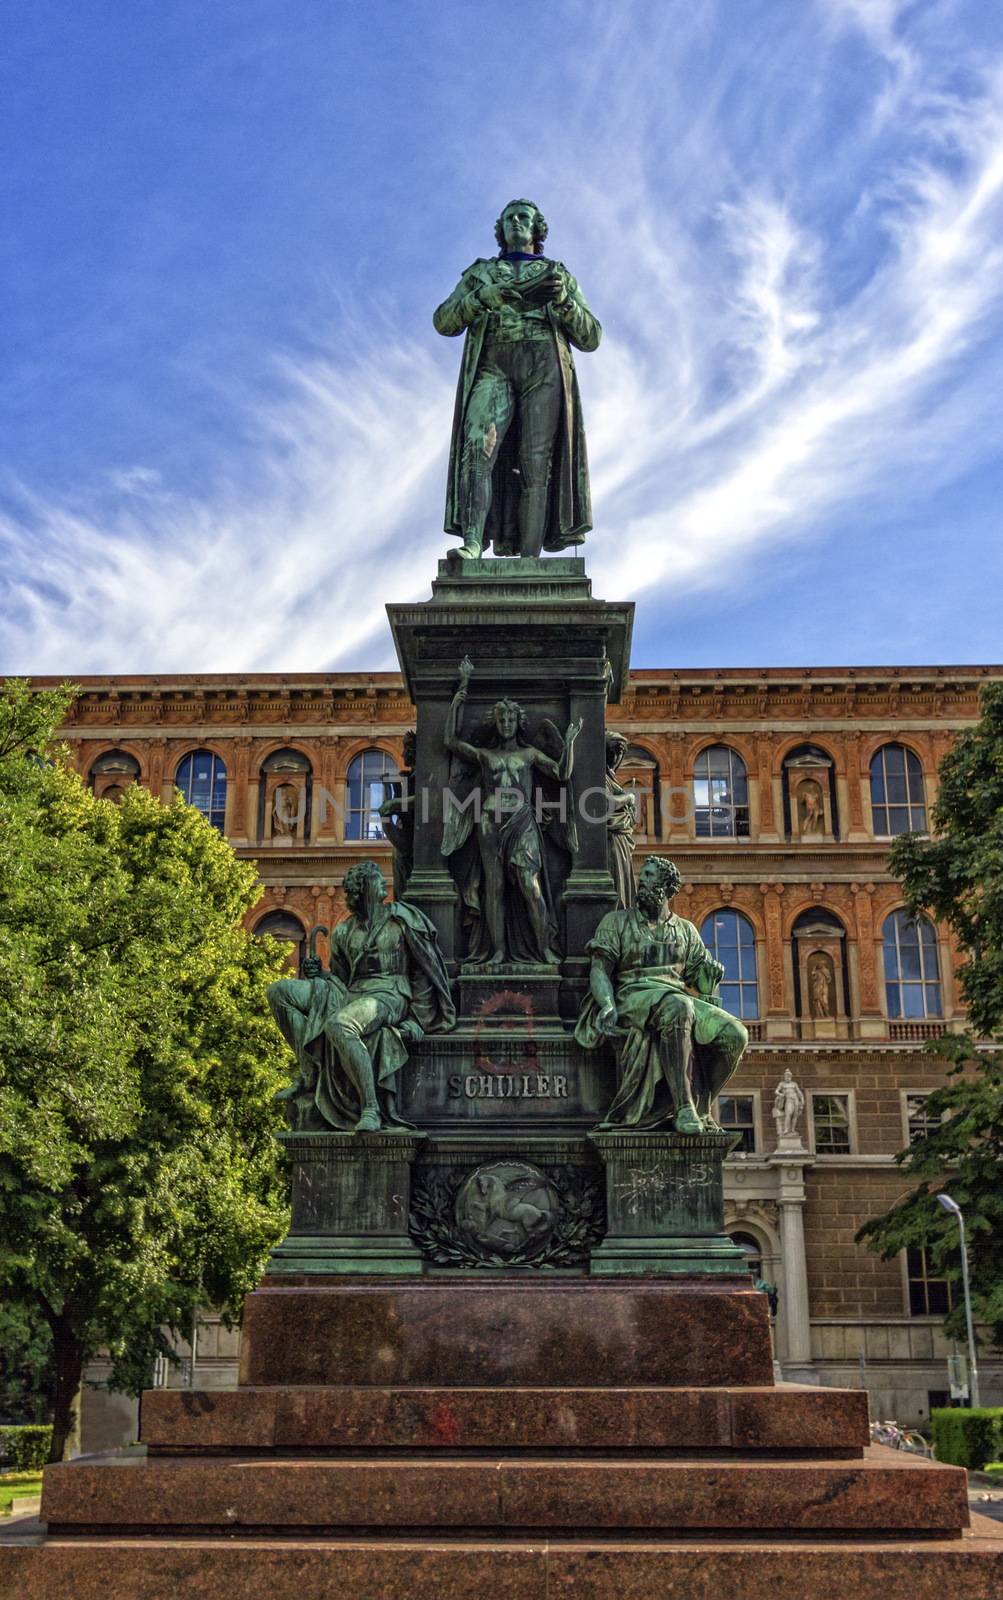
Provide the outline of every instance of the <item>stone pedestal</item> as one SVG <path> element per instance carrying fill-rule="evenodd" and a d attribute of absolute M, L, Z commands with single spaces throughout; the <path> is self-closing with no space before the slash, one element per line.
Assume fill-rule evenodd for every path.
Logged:
<path fill-rule="evenodd" d="M 269 1276 L 328 1274 L 412 1274 L 422 1272 L 423 1259 L 408 1235 L 412 1165 L 424 1136 L 419 1134 L 289 1132 L 278 1136 L 292 1159 L 292 1217 L 289 1235 L 272 1253 L 267 1268 Z"/>
<path fill-rule="evenodd" d="M 704 1273 L 748 1275 L 744 1253 L 724 1232 L 723 1161 L 737 1139 L 732 1135 L 677 1134 L 657 1132 L 593 1132 L 589 1138 L 605 1165 L 608 1227 L 605 1238 L 591 1253 L 590 1271 L 595 1275 L 624 1274 Z"/>
<path fill-rule="evenodd" d="M 446 720 L 463 656 L 469 655 L 475 666 L 465 713 L 465 729 L 472 729 L 500 697 L 514 697 L 526 710 L 528 735 L 536 737 L 547 720 L 563 731 L 573 718 L 583 720 L 568 795 L 577 827 L 578 847 L 572 858 L 547 840 L 547 872 L 558 903 L 561 955 L 560 1011 L 567 1021 L 575 1014 L 587 977 L 585 945 L 601 915 L 616 903 L 607 855 L 605 800 L 605 704 L 618 701 L 626 681 L 634 604 L 596 601 L 582 559 L 555 557 L 539 559 L 479 560 L 455 565 L 442 560 L 429 602 L 386 607 L 407 690 L 415 704 L 417 737 L 415 859 L 407 896 L 436 922 L 447 963 L 461 965 L 467 953 L 459 899 L 450 866 L 441 853 L 445 794 L 449 788 L 451 763 L 444 746 Z"/>

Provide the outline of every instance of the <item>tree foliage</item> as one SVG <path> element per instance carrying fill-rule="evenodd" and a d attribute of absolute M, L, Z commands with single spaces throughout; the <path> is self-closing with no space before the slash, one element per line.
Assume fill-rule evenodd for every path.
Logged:
<path fill-rule="evenodd" d="M 934 836 L 904 835 L 891 851 L 891 868 L 902 883 L 912 915 L 927 913 L 950 926 L 963 957 L 958 976 L 972 1026 L 970 1034 L 946 1036 L 928 1047 L 950 1064 L 946 1084 L 927 1097 L 925 1111 L 933 1126 L 897 1157 L 904 1173 L 920 1182 L 885 1215 L 867 1223 L 857 1236 L 887 1259 L 908 1246 L 925 1247 L 935 1268 L 956 1286 L 955 1305 L 945 1324 L 949 1332 L 964 1336 L 957 1223 L 936 1204 L 936 1191 L 945 1189 L 964 1210 L 971 1268 L 973 1302 L 978 1320 L 988 1327 L 995 1345 L 1003 1345 L 1003 1057 L 984 1042 L 998 1041 L 1003 1030 L 1003 683 L 984 689 L 980 722 L 962 735 L 939 766 L 940 790 L 931 814 Z"/>
<path fill-rule="evenodd" d="M 37 695 L 15 681 L 0 695 L 0 1294 L 38 1307 L 52 1330 L 56 1369 L 54 1457 L 69 1433 L 83 1363 L 100 1348 L 111 1352 L 113 1384 L 135 1392 L 147 1379 L 154 1355 L 172 1350 L 163 1330 L 187 1331 L 196 1304 L 212 1303 L 234 1318 L 286 1223 L 285 1192 L 274 1135 L 282 1120 L 271 1099 L 287 1075 L 287 1053 L 268 1013 L 264 990 L 282 971 L 281 947 L 248 934 L 241 919 L 260 894 L 253 865 L 240 862 L 218 832 L 179 798 L 167 806 L 136 784 L 116 804 L 94 798 L 52 742 L 71 695 L 67 690 Z"/>

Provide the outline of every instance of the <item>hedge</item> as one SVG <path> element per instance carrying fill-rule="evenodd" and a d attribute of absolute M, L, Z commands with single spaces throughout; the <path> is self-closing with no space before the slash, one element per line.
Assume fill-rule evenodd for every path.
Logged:
<path fill-rule="evenodd" d="M 41 1469 L 48 1462 L 52 1441 L 52 1425 L 0 1426 L 0 1460 L 7 1471 L 25 1471 Z"/>
<path fill-rule="evenodd" d="M 957 1408 L 936 1408 L 931 1412 L 934 1452 L 938 1461 L 978 1470 L 1003 1456 L 1003 1408 Z"/>

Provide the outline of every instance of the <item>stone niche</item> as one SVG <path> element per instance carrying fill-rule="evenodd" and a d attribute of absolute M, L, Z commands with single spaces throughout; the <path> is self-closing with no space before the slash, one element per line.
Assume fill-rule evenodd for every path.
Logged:
<path fill-rule="evenodd" d="M 820 910 L 802 914 L 793 928 L 794 956 L 799 998 L 799 1029 L 801 1037 L 807 1039 L 847 1038 L 850 1032 L 846 1006 L 846 936 L 843 927 L 832 913 Z"/>
<path fill-rule="evenodd" d="M 784 768 L 790 812 L 790 830 L 792 838 L 812 842 L 831 842 L 835 837 L 832 797 L 832 760 L 821 751 L 810 748 L 792 753 L 784 762 Z"/>
<path fill-rule="evenodd" d="M 262 843 L 288 846 L 305 843 L 309 840 L 312 792 L 312 768 L 309 759 L 301 752 L 291 749 L 281 749 L 268 756 L 262 765 L 259 787 L 258 839 Z"/>

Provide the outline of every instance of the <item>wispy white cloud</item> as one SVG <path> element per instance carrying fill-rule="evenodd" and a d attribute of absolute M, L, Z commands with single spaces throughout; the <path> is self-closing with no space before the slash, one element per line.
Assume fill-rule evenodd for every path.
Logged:
<path fill-rule="evenodd" d="M 819 0 L 818 8 L 776 8 L 772 30 L 717 62 L 709 7 L 624 5 L 606 11 L 582 62 L 577 96 L 534 109 L 532 142 L 502 112 L 477 147 L 493 154 L 477 181 L 492 200 L 518 180 L 551 207 L 557 149 L 575 154 L 561 163 L 553 246 L 579 276 L 607 331 L 600 353 L 581 358 L 597 523 L 589 562 L 599 592 L 680 595 L 737 584 L 752 565 L 831 529 L 855 505 L 924 495 L 998 446 L 985 421 L 997 404 L 994 341 L 1003 319 L 1003 76 L 966 59 L 964 94 L 936 38 L 909 34 L 915 8 L 890 0 Z M 402 339 L 385 296 L 380 316 L 337 328 L 326 351 L 275 355 L 275 384 L 252 405 L 239 393 L 228 400 L 254 417 L 256 468 L 221 460 L 218 485 L 195 501 L 141 462 L 114 469 L 114 498 L 59 500 L 21 485 L 0 525 L 7 604 L 0 665 L 8 670 L 137 671 L 390 665 L 383 602 L 424 594 L 445 540 L 439 532 L 457 342 Z M 850 38 L 873 64 L 845 126 L 816 108 Z M 840 170 L 840 193 L 819 201 L 833 167 Z"/>

